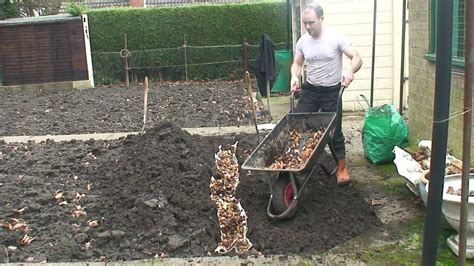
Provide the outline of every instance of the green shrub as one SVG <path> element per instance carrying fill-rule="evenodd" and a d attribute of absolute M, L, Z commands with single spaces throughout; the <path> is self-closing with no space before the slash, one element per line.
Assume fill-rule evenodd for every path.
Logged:
<path fill-rule="evenodd" d="M 172 7 L 146 8 L 115 8 L 88 11 L 92 51 L 95 76 L 103 80 L 121 80 L 123 76 L 123 68 L 121 64 L 119 52 L 124 48 L 125 33 L 128 39 L 127 44 L 131 55 L 128 59 L 134 75 L 140 76 L 147 75 L 160 75 L 165 79 L 184 79 L 184 64 L 188 64 L 188 79 L 208 79 L 242 77 L 242 48 L 241 44 L 246 37 L 249 44 L 259 45 L 263 33 L 268 34 L 277 43 L 286 41 L 286 4 L 282 2 L 272 2 L 268 3 L 256 3 L 216 5 L 199 5 Z M 111 60 L 109 56 L 101 56 L 105 52 L 116 52 L 117 60 Z M 211 64 L 219 61 L 237 61 L 221 64 Z M 215 46 L 220 45 L 219 47 L 202 48 L 202 46 Z M 185 50 L 183 46 L 186 39 L 187 46 Z M 185 51 L 187 62 L 183 61 Z M 110 65 L 118 62 L 118 66 Z"/>
<path fill-rule="evenodd" d="M 1 2 L 0 5 L 0 19 L 11 18 L 19 17 L 21 16 L 20 9 L 20 5 L 18 2 L 14 1 L 10 2 L 12 1 L 6 0 L 8 1 L 0 1 Z"/>
<path fill-rule="evenodd" d="M 73 2 L 68 2 L 66 8 L 66 12 L 71 15 L 74 16 L 79 16 L 83 14 L 87 11 L 87 7 L 79 3 Z"/>

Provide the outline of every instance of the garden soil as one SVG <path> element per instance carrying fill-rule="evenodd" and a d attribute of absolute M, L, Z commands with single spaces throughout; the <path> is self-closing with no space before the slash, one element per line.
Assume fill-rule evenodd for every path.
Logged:
<path fill-rule="evenodd" d="M 69 89 L 33 89 L 0 91 L 0 136 L 43 135 L 55 135 L 116 132 L 139 132 L 143 126 L 144 84 L 136 84 L 129 87 L 117 85 L 103 86 L 96 88 L 83 90 Z M 150 83 L 148 95 L 147 115 L 146 126 L 151 127 L 164 120 L 170 121 L 178 126 L 187 128 L 249 125 L 251 121 L 251 111 L 245 83 L 238 81 L 212 82 L 200 83 L 196 82 L 182 83 Z"/>
<path fill-rule="evenodd" d="M 210 180 L 214 170 L 214 156 L 219 146 L 237 142 L 237 158 L 241 165 L 258 143 L 255 135 L 233 135 L 214 137 L 191 135 L 181 129 L 179 122 L 160 119 L 142 135 L 131 135 L 122 139 L 110 141 L 93 140 L 83 141 L 24 143 L 0 143 L 0 223 L 4 224 L 0 229 L 0 257 L 3 261 L 16 262 L 124 261 L 161 257 L 181 257 L 218 256 L 214 251 L 218 245 L 219 231 L 215 206 L 210 199 Z M 267 216 L 266 209 L 269 197 L 269 184 L 271 176 L 263 172 L 240 171 L 239 197 L 248 217 L 248 237 L 254 245 L 249 255 L 297 254 L 309 255 L 325 251 L 381 224 L 373 208 L 361 193 L 352 186 L 342 187 L 336 186 L 335 177 L 329 177 L 319 168 L 312 177 L 305 191 L 300 208 L 293 219 L 286 221 L 274 221 Z M 5 224 L 26 223 L 28 244 L 20 244 L 26 230 L 9 230 Z M 92 117 L 83 127 L 99 128 Z M 328 165 L 332 163 L 329 155 L 323 155 L 319 161 Z M 13 133 L 20 127 L 7 123 L 6 129 Z M 35 129 L 30 126 L 23 126 L 23 131 L 33 133 Z M 193 104 L 182 106 L 181 113 L 193 113 L 184 107 Z M 234 102 L 231 96 L 224 105 L 230 106 Z M 33 102 L 38 99 L 25 97 L 24 102 Z M 16 247 L 16 251 L 4 252 L 8 247 Z M 112 106 L 102 104 L 102 108 L 110 110 Z M 206 109 L 205 114 L 220 112 Z M 58 118 L 57 124 L 66 122 Z M 194 120 L 206 121 L 203 117 Z M 242 107 L 246 103 L 235 103 Z M 84 111 L 77 106 L 77 112 Z"/>

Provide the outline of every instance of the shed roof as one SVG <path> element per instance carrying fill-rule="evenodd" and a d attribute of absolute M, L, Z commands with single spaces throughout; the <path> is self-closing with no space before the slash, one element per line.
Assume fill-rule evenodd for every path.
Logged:
<path fill-rule="evenodd" d="M 48 23 L 61 21 L 70 20 L 75 20 L 80 19 L 80 17 L 74 16 L 72 16 L 68 14 L 60 14 L 58 15 L 42 16 L 34 17 L 30 17 L 12 18 L 0 21 L 0 26 L 9 25 L 33 24 L 44 23 Z"/>
<path fill-rule="evenodd" d="M 81 3 L 86 5 L 90 8 L 95 8 L 112 7 L 129 6 L 129 0 L 83 0 L 78 2 L 82 2 Z"/>
<path fill-rule="evenodd" d="M 234 3 L 238 3 L 247 2 L 250 0 L 144 0 L 145 7 L 155 7 L 167 5 L 197 4 L 204 3 L 213 4 Z M 100 8 L 113 7 L 126 7 L 130 6 L 130 0 L 77 0 L 76 2 L 83 4 L 87 6 L 92 9 Z M 67 4 L 67 0 L 61 3 L 60 13 L 65 12 L 65 8 Z M 260 0 L 251 0 L 253 2 Z"/>

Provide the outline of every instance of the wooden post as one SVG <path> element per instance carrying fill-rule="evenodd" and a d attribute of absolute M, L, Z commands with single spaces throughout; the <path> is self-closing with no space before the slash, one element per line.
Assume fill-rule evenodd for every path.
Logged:
<path fill-rule="evenodd" d="M 270 123 L 272 120 L 270 104 L 270 81 L 268 80 L 266 80 L 266 84 L 267 100 L 268 116 L 268 119 Z"/>
<path fill-rule="evenodd" d="M 244 38 L 243 45 L 243 67 L 244 73 L 248 71 L 248 62 L 249 58 L 248 43 L 246 38 Z"/>

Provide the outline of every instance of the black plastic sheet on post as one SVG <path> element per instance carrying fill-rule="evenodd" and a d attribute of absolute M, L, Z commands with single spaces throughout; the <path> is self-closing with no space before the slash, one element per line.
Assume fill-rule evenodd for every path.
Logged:
<path fill-rule="evenodd" d="M 254 69 L 254 73 L 256 77 L 260 93 L 263 97 L 267 97 L 267 81 L 269 81 L 271 87 L 275 78 L 275 46 L 271 38 L 267 34 L 263 34 L 261 42 L 256 59 Z"/>

